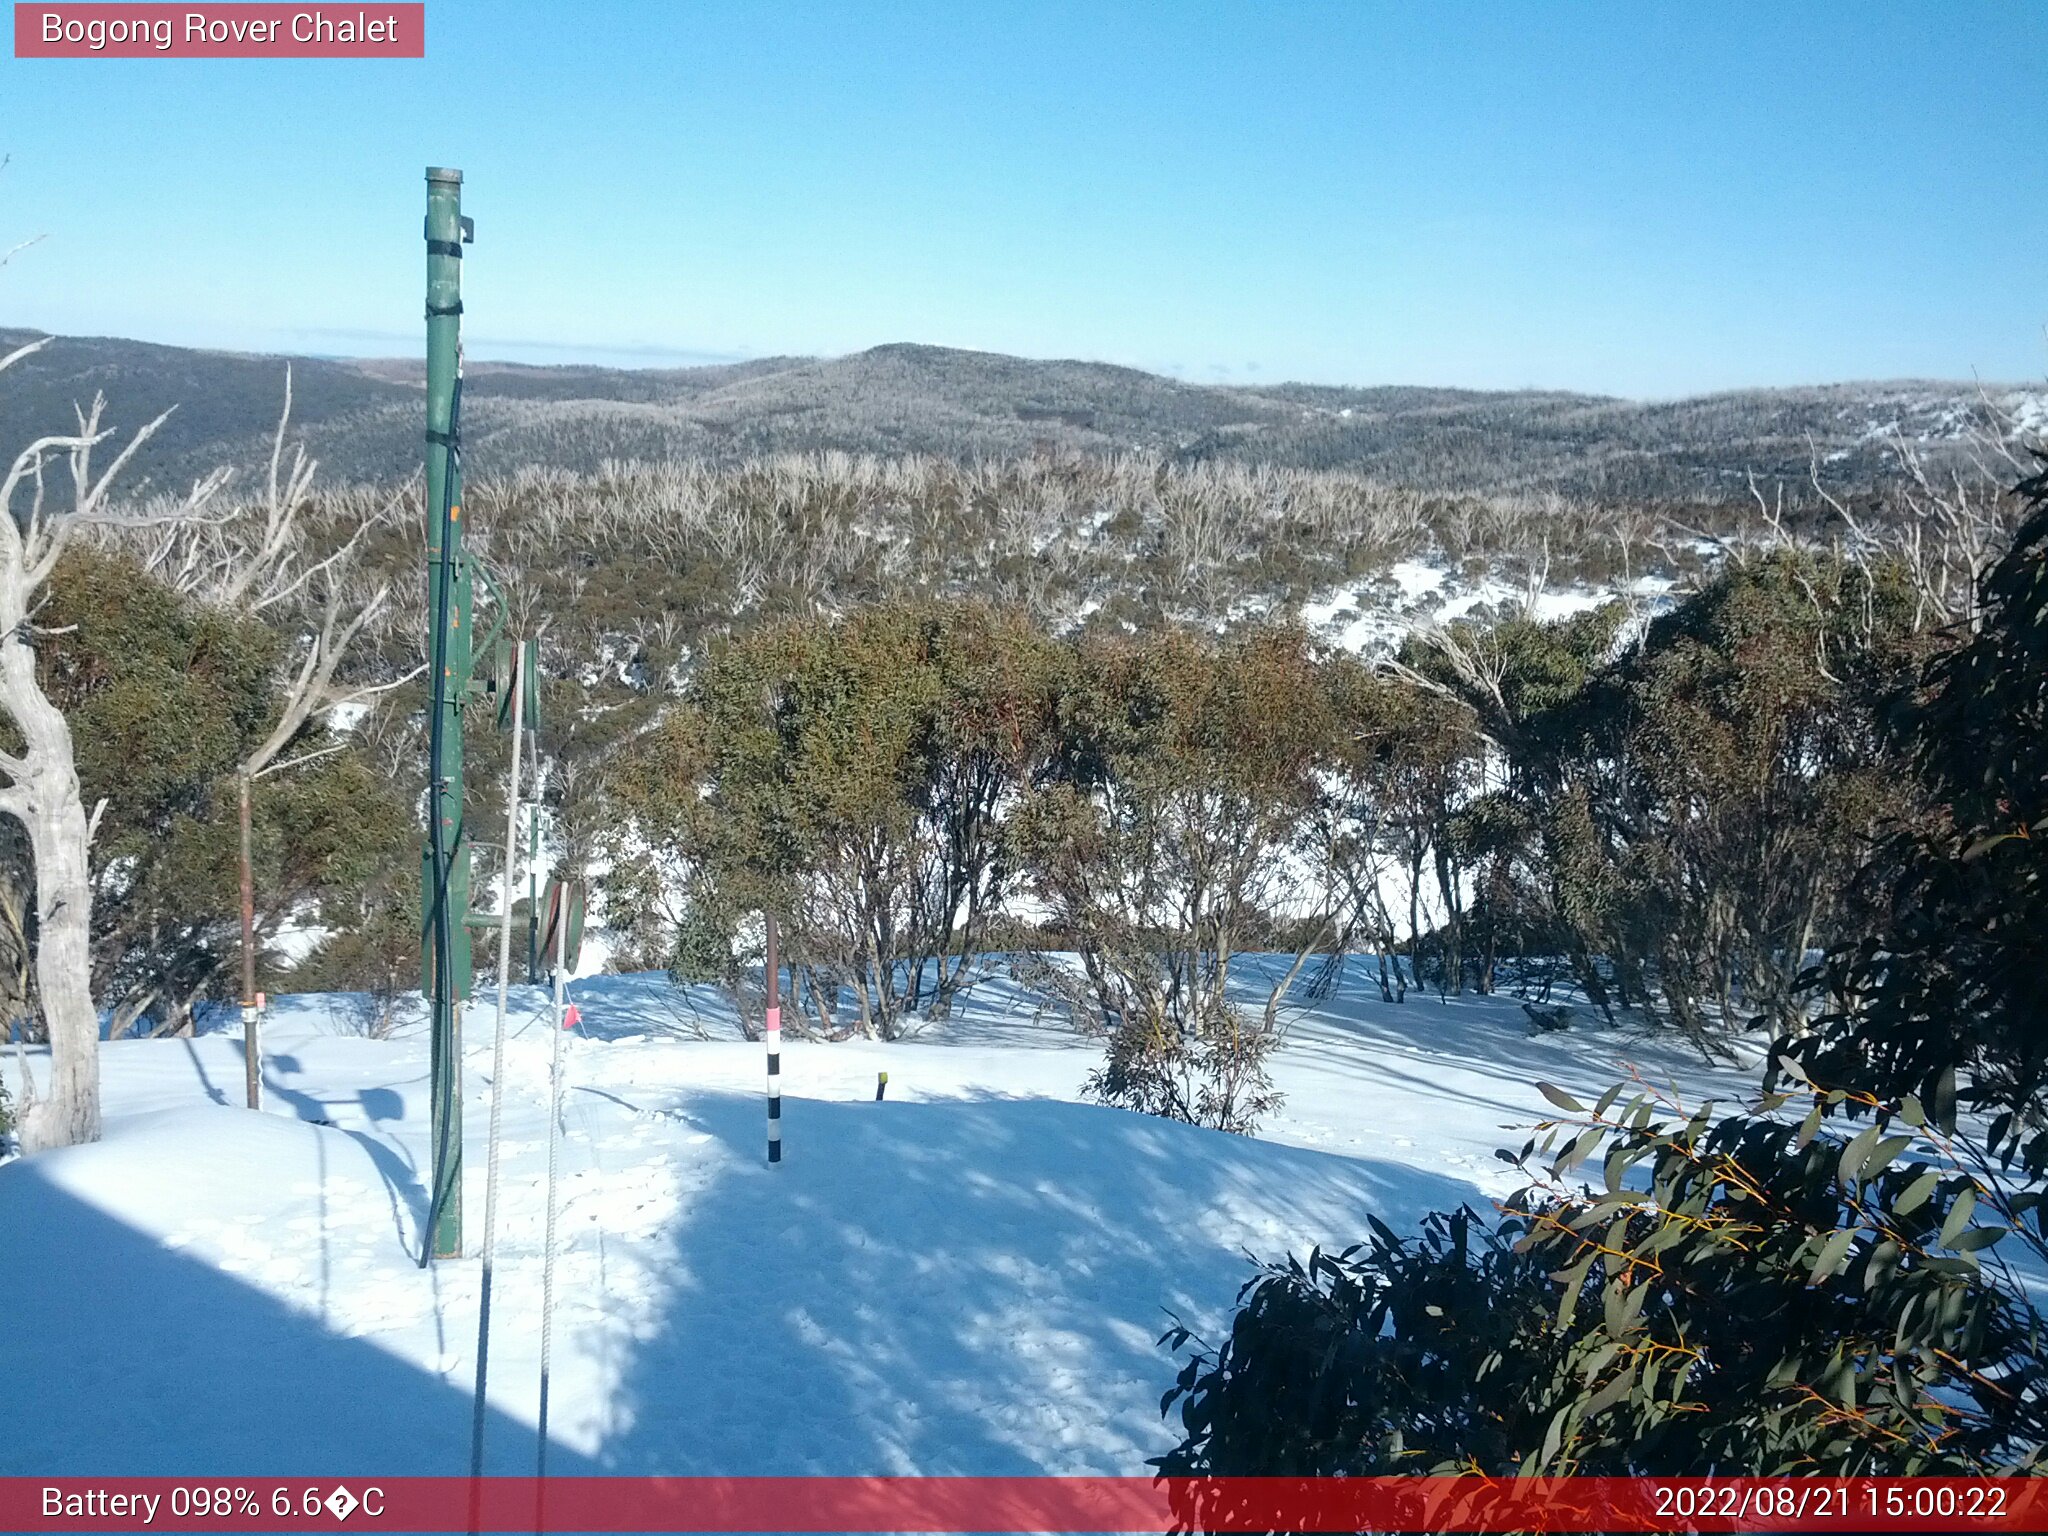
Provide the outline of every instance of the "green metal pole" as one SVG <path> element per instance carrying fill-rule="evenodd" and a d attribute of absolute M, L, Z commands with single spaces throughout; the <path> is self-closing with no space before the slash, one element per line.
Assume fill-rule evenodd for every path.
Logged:
<path fill-rule="evenodd" d="M 462 494 L 459 452 L 461 246 L 466 230 L 460 211 L 461 172 L 429 168 L 425 235 L 427 250 L 427 402 L 426 447 L 428 583 L 427 654 L 433 691 L 429 718 L 431 824 L 424 857 L 423 946 L 432 1011 L 431 1092 L 433 1175 L 429 1251 L 434 1258 L 458 1257 L 462 1246 L 462 1090 L 460 1008 L 470 989 L 469 850 L 465 836 L 461 716 L 473 669 L 470 634 L 472 583 L 462 547 Z"/>

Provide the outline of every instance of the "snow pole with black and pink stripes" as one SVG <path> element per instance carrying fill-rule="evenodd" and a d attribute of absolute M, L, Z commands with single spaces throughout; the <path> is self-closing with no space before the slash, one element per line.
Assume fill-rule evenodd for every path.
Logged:
<path fill-rule="evenodd" d="M 771 914 L 766 916 L 765 963 L 765 1035 L 767 1058 L 767 1155 L 769 1164 L 779 1164 L 782 1155 L 781 1132 L 782 1103 L 780 1078 L 781 1024 L 779 1000 L 779 970 L 776 920 Z"/>

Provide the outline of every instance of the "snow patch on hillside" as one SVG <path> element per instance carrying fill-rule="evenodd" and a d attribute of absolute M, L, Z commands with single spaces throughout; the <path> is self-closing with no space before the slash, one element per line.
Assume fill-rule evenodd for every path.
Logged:
<path fill-rule="evenodd" d="M 1383 573 L 1346 583 L 1327 596 L 1301 604 L 1300 617 L 1311 632 L 1343 649 L 1361 656 L 1387 655 L 1415 628 L 1481 615 L 1527 612 L 1539 622 L 1552 622 L 1620 599 L 1653 613 L 1669 606 L 1676 582 L 1664 575 L 1641 576 L 1616 585 L 1539 590 L 1532 599 L 1527 588 L 1493 576 L 1472 583 L 1441 567 L 1417 560 L 1401 560 Z"/>

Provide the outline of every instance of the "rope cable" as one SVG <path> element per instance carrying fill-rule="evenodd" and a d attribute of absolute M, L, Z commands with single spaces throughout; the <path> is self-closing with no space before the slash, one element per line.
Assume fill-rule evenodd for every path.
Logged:
<path fill-rule="evenodd" d="M 500 1177 L 502 1107 L 506 1096 L 505 1049 L 509 985 L 513 872 L 516 866 L 519 828 L 519 798 L 523 740 L 523 646 L 515 649 L 512 673 L 512 748 L 507 809 L 506 851 L 500 923 L 491 1107 L 488 1140 L 486 1191 L 471 1448 L 471 1479 L 482 1476 L 490 1323 L 494 1269 L 496 1209 Z"/>
<path fill-rule="evenodd" d="M 537 1492 L 536 1531 L 544 1529 L 543 1506 L 547 1461 L 557 1213 L 558 1148 L 562 1130 L 563 1093 L 562 1044 L 569 902 L 564 894 L 561 914 L 556 923 L 552 994 L 551 1092 L 546 1183 L 546 1206 L 543 1251 L 543 1294 L 541 1312 L 540 1377 L 536 1463 Z"/>

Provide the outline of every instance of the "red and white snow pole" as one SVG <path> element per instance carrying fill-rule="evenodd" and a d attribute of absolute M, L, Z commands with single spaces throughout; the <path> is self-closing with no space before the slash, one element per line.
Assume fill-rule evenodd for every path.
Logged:
<path fill-rule="evenodd" d="M 765 948 L 765 1036 L 767 1059 L 767 1159 L 770 1164 L 779 1164 L 782 1155 L 781 1134 L 781 1089 L 780 1080 L 781 1020 L 779 1000 L 779 964 L 776 921 L 771 913 L 765 916 L 766 933 Z"/>

